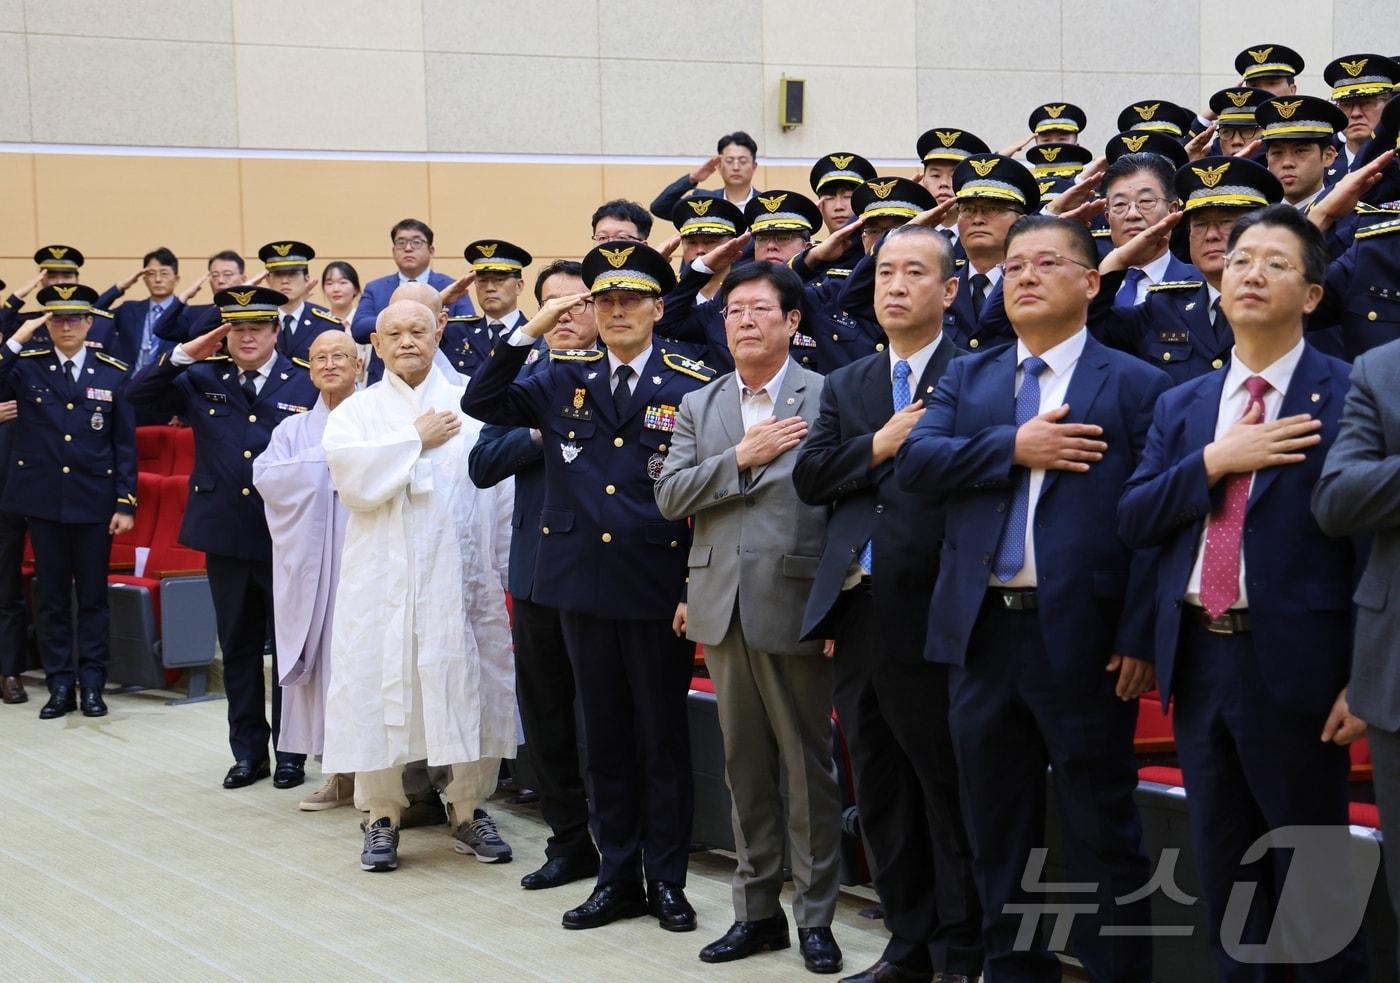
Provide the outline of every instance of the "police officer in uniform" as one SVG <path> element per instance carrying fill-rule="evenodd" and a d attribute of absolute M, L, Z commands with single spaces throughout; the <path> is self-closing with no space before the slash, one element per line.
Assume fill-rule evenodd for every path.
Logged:
<path fill-rule="evenodd" d="M 1260 134 L 1255 114 L 1257 106 L 1271 98 L 1271 94 L 1262 89 L 1244 86 L 1238 86 L 1219 90 L 1210 97 L 1209 104 L 1217 126 L 1214 155 L 1240 156 Z"/>
<path fill-rule="evenodd" d="M 27 668 L 28 608 L 22 584 L 22 563 L 26 526 L 23 516 L 0 509 L 0 696 L 5 704 L 27 703 L 28 696 L 19 674 Z M 15 415 L 0 421 L 0 483 L 0 502 L 12 467 L 10 450 L 13 442 Z M 0 338 L 6 334 L 6 308 L 0 307 Z M 0 293 L 6 288 L 4 282 L 0 281 Z"/>
<path fill-rule="evenodd" d="M 1373 54 L 1352 54 L 1335 59 L 1324 68 L 1324 79 L 1331 88 L 1331 99 L 1346 118 L 1339 154 L 1327 174 L 1327 184 L 1331 184 L 1351 170 L 1363 148 L 1377 127 L 1384 107 L 1400 81 L 1400 65 L 1390 58 Z"/>
<path fill-rule="evenodd" d="M 983 140 L 966 130 L 954 127 L 932 127 L 917 139 L 916 152 L 923 168 L 918 181 L 934 198 L 937 204 L 942 204 L 954 198 L 953 175 L 958 165 L 973 155 L 990 153 L 990 148 Z M 940 231 L 953 244 L 955 265 L 960 268 L 966 262 L 966 252 L 961 242 L 957 221 L 958 213 L 955 207 L 943 220 Z"/>
<path fill-rule="evenodd" d="M 822 156 L 815 162 L 809 173 L 809 183 L 815 195 L 828 233 L 833 233 L 850 221 L 853 216 L 850 201 L 852 194 L 863 182 L 877 177 L 877 171 L 869 161 L 860 155 L 843 151 Z M 828 275 L 835 274 L 836 270 L 827 270 Z"/>
<path fill-rule="evenodd" d="M 26 299 L 34 290 L 53 285 L 75 284 L 79 282 L 81 268 L 85 263 L 85 257 L 76 247 L 60 244 L 51 244 L 36 250 L 33 259 L 40 272 L 31 282 L 9 296 L 0 312 L 0 332 L 8 336 L 21 321 L 43 316 L 43 310 L 22 311 Z M 91 316 L 104 319 L 94 321 L 88 340 L 91 347 L 108 347 L 105 343 L 112 331 L 110 307 L 116 300 L 141 274 L 137 274 L 123 286 L 112 286 L 101 294 L 91 308 Z M 37 344 L 49 343 L 47 333 L 41 329 L 31 342 Z"/>
<path fill-rule="evenodd" d="M 1117 118 L 1118 131 L 1142 131 L 1162 133 L 1179 141 L 1188 137 L 1196 117 L 1195 113 L 1167 100 L 1155 99 L 1136 102 L 1123 109 Z"/>
<path fill-rule="evenodd" d="M 1285 201 L 1306 213 L 1326 192 L 1325 174 L 1337 158 L 1335 140 L 1347 123 L 1345 114 L 1329 102 L 1316 96 L 1273 97 L 1256 106 L 1255 119 L 1261 130 L 1266 165 L 1284 187 Z"/>
<path fill-rule="evenodd" d="M 129 367 L 104 352 L 85 345 L 98 292 L 78 283 L 47 285 L 36 296 L 48 315 L 26 321 L 0 350 L 0 399 L 16 399 L 19 404 L 9 477 L 0 506 L 6 512 L 26 516 L 38 571 L 34 584 L 37 637 L 50 696 L 39 715 L 42 720 L 60 717 L 81 705 L 84 716 L 97 717 L 108 713 L 102 694 L 110 655 L 107 575 L 112 536 L 131 530 L 136 506 L 136 460 L 134 415 L 125 395 Z M 46 320 L 50 340 L 41 346 L 24 348 Z M 77 603 L 77 662 L 74 667 L 73 596 Z"/>
<path fill-rule="evenodd" d="M 467 244 L 463 254 L 474 270 L 477 305 L 483 314 L 449 316 L 440 347 L 457 371 L 467 377 L 475 374 L 498 338 L 507 336 L 528 320 L 518 309 L 518 301 L 523 285 L 523 271 L 533 260 L 531 254 L 520 247 L 501 239 L 483 239 Z"/>
<path fill-rule="evenodd" d="M 128 389 L 131 403 L 188 419 L 195 436 L 195 459 L 180 543 L 205 552 L 223 660 L 231 747 L 235 762 L 224 779 L 224 788 L 242 788 L 269 775 L 268 739 L 275 745 L 280 713 L 280 687 L 273 686 L 271 727 L 265 715 L 264 645 L 271 632 L 273 613 L 271 547 L 262 501 L 252 482 L 252 460 L 264 450 L 276 425 L 293 414 L 309 411 L 319 397 L 306 372 L 276 350 L 279 312 L 288 304 L 287 296 L 271 288 L 247 286 L 218 292 L 214 298 L 223 319 L 219 327 L 179 346 L 137 374 Z M 278 752 L 274 786 L 292 788 L 304 780 L 304 755 Z M 216 354 L 227 338 L 227 354 Z"/>
<path fill-rule="evenodd" d="M 694 648 L 683 640 L 683 595 L 689 539 L 686 523 L 665 521 L 653 498 L 653 485 L 661 472 L 681 398 L 714 378 L 713 369 L 656 348 L 652 331 L 675 277 L 668 263 L 644 242 L 597 245 L 582 262 L 606 350 L 554 352 L 546 369 L 517 379 L 534 343 L 564 311 L 591 296 L 582 292 L 553 299 L 524 327 L 499 343 L 463 396 L 462 410 L 490 424 L 532 427 L 541 433 L 546 475 L 533 600 L 558 609 L 582 707 L 594 827 L 602 862 L 595 889 L 582 905 L 564 914 L 564 927 L 581 930 L 651 913 L 668 931 L 693 931 L 697 919 L 684 894 L 693 807 L 686 701 Z"/>
<path fill-rule="evenodd" d="M 1049 103 L 1040 105 L 1033 110 L 1028 120 L 1028 126 L 1034 138 L 1035 146 L 1042 146 L 1052 144 L 1077 144 L 1079 134 L 1087 126 L 1087 117 L 1083 110 L 1073 104 L 1063 103 Z"/>
<path fill-rule="evenodd" d="M 1263 43 L 1246 48 L 1236 56 L 1234 66 L 1244 85 L 1263 89 L 1275 96 L 1290 96 L 1296 93 L 1296 77 L 1301 74 L 1305 66 L 1303 58 L 1294 49 L 1275 43 Z"/>
<path fill-rule="evenodd" d="M 267 244 L 260 249 L 258 255 L 266 270 L 268 287 L 288 298 L 278 313 L 277 351 L 309 372 L 309 349 L 315 337 L 328 330 L 344 330 L 344 325 L 326 308 L 305 300 L 314 286 L 309 273 L 309 262 L 316 257 L 314 250 L 305 243 L 285 240 Z"/>

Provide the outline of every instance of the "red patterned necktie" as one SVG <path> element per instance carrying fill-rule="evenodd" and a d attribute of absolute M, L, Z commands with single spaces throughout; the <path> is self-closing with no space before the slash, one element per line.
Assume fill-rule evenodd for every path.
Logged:
<path fill-rule="evenodd" d="M 1219 618 L 1238 598 L 1242 537 L 1253 472 L 1231 474 L 1227 479 L 1223 500 L 1219 509 L 1210 516 L 1207 529 L 1199 595 L 1201 604 L 1212 618 Z M 1259 405 L 1263 421 L 1263 394 L 1271 388 L 1269 383 L 1260 376 L 1251 376 L 1244 382 L 1249 398 L 1242 416 L 1247 415 L 1254 406 Z"/>

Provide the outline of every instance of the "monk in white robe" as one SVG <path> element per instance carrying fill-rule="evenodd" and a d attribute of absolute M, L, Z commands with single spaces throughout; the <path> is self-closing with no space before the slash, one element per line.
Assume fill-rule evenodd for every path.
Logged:
<path fill-rule="evenodd" d="M 323 746 L 325 700 L 330 678 L 329 655 L 334 598 L 348 513 L 335 495 L 321 442 L 329 413 L 354 391 L 361 363 L 355 343 L 346 331 L 329 331 L 315 338 L 309 351 L 311 380 L 321 394 L 311 411 L 287 418 L 274 429 L 267 448 L 253 462 L 253 483 L 263 498 L 272 544 L 278 679 L 282 689 L 281 747 L 294 752 L 320 756 Z M 351 804 L 354 777 L 331 774 L 323 788 L 312 793 L 299 806 L 311 812 Z"/>
<path fill-rule="evenodd" d="M 323 767 L 328 771 L 356 773 L 355 803 L 368 814 L 361 865 L 366 870 L 393 870 L 397 865 L 398 822 L 406 803 L 401 776 L 402 765 L 418 758 L 451 768 L 451 780 L 443 791 L 459 840 L 465 840 L 480 805 L 495 788 L 500 759 L 516 753 L 513 661 L 504 590 L 514 489 L 477 490 L 468 478 L 467 461 L 480 425 L 459 411 L 463 390 L 432 364 L 441 331 L 428 308 L 414 301 L 391 302 L 379 315 L 372 341 L 387 370 L 380 383 L 350 397 L 329 416 L 322 442 L 334 486 L 351 515 L 344 542 L 331 642 L 332 676 L 326 704 Z"/>

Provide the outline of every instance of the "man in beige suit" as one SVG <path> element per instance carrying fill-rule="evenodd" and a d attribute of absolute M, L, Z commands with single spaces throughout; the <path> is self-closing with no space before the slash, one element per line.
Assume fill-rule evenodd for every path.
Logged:
<path fill-rule="evenodd" d="M 793 907 L 804 964 L 814 973 L 838 972 L 842 954 L 830 932 L 838 886 L 840 799 L 833 761 L 830 716 L 833 676 L 820 642 L 799 642 L 802 613 L 822 551 L 827 510 L 801 504 L 791 480 L 796 449 L 818 412 L 822 377 L 795 364 L 787 352 L 801 319 L 802 284 L 787 266 L 755 262 L 735 269 L 724 280 L 719 301 L 736 370 L 683 397 L 671 445 L 654 492 L 661 512 L 670 520 L 694 515 L 687 608 L 677 619 L 689 639 L 702 643 L 717 696 L 738 861 L 733 887 L 736 921 L 726 934 L 699 953 L 704 962 L 726 962 L 791 944 L 780 900 L 786 838 L 792 840 Z M 787 774 L 789 829 L 781 827 L 780 765 Z"/>

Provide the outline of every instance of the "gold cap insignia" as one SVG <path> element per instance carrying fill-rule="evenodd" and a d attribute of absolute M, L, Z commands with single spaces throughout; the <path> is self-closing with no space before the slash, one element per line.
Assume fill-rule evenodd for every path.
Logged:
<path fill-rule="evenodd" d="M 688 203 L 695 215 L 700 216 L 706 215 L 712 204 L 715 199 L 709 198 L 688 199 Z"/>
<path fill-rule="evenodd" d="M 1054 185 L 1054 181 L 1041 181 L 1043 182 L 1038 182 L 1039 190 L 1042 195 L 1046 194 Z"/>
<path fill-rule="evenodd" d="M 288 255 L 293 247 L 293 243 L 283 243 L 279 244 L 272 244 L 271 249 L 278 255 L 284 257 Z"/>
<path fill-rule="evenodd" d="M 612 268 L 619 268 L 626 262 L 628 258 L 635 250 L 636 246 L 630 246 L 623 249 L 608 249 L 600 247 L 599 251 L 607 260 Z"/>
<path fill-rule="evenodd" d="M 1156 112 L 1160 107 L 1160 103 L 1155 103 L 1148 105 L 1136 105 L 1131 108 L 1138 114 L 1143 121 L 1148 121 L 1152 119 Z"/>
<path fill-rule="evenodd" d="M 67 300 L 71 299 L 76 290 L 77 285 L 71 285 L 67 286 L 55 286 L 54 290 L 62 300 Z"/>
<path fill-rule="evenodd" d="M 1148 134 L 1134 137 L 1125 136 L 1121 138 L 1123 143 L 1130 153 L 1136 153 L 1140 151 L 1142 147 L 1148 139 Z"/>
<path fill-rule="evenodd" d="M 897 179 L 892 179 L 882 182 L 876 182 L 872 181 L 866 182 L 878 199 L 884 200 L 888 198 L 897 182 Z"/>
<path fill-rule="evenodd" d="M 1273 49 L 1271 46 L 1256 50 L 1252 49 L 1247 52 L 1256 64 L 1263 64 L 1269 57 Z"/>
<path fill-rule="evenodd" d="M 970 160 L 969 162 L 979 177 L 986 177 L 997 164 L 998 159 L 990 159 L 988 160 Z"/>
<path fill-rule="evenodd" d="M 49 253 L 54 259 L 62 259 L 69 250 L 68 247 L 52 246 L 47 248 Z"/>
<path fill-rule="evenodd" d="M 477 249 L 483 258 L 493 258 L 498 248 L 499 243 L 482 243 L 477 245 Z"/>
<path fill-rule="evenodd" d="M 831 155 L 829 159 L 837 169 L 844 169 L 848 167 L 853 159 L 855 155 Z"/>
<path fill-rule="evenodd" d="M 1204 187 L 1209 189 L 1214 188 L 1220 183 L 1229 166 L 1229 161 L 1214 167 L 1200 168 L 1192 166 L 1192 171 L 1201 181 Z"/>
<path fill-rule="evenodd" d="M 1046 105 L 1042 107 L 1046 114 L 1051 118 L 1058 119 L 1067 107 L 1064 103 L 1060 105 Z"/>
<path fill-rule="evenodd" d="M 1057 146 L 1055 147 L 1044 147 L 1040 149 L 1040 154 L 1046 162 L 1054 162 L 1063 148 Z"/>
<path fill-rule="evenodd" d="M 1286 120 L 1291 119 L 1300 106 L 1303 104 L 1303 100 L 1299 99 L 1291 102 L 1275 101 L 1274 104 L 1278 113 L 1279 117 Z"/>
<path fill-rule="evenodd" d="M 250 290 L 246 291 L 229 291 L 230 295 L 238 305 L 243 306 L 250 304 L 255 295 L 256 290 Z"/>
<path fill-rule="evenodd" d="M 1249 92 L 1244 92 L 1226 91 L 1227 98 L 1238 108 L 1243 107 L 1248 101 L 1251 95 Z"/>
<path fill-rule="evenodd" d="M 786 193 L 767 197 L 759 196 L 758 200 L 769 213 L 774 212 L 780 207 L 787 197 Z"/>
<path fill-rule="evenodd" d="M 952 147 L 961 136 L 961 131 L 935 131 L 936 136 L 945 148 Z"/>
<path fill-rule="evenodd" d="M 1364 68 L 1369 59 L 1364 58 L 1349 62 L 1343 61 L 1338 63 L 1345 70 L 1350 77 L 1357 77 Z"/>

